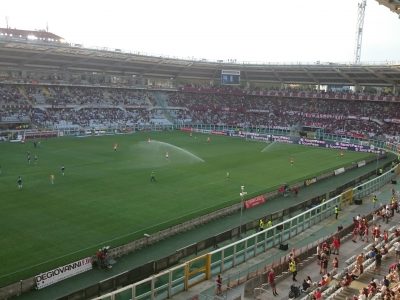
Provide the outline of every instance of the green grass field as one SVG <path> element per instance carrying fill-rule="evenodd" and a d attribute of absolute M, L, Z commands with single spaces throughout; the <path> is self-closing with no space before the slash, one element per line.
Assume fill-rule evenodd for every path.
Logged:
<path fill-rule="evenodd" d="M 240 186 L 244 184 L 249 197 L 274 189 L 283 183 L 293 182 L 367 158 L 370 154 L 348 152 L 341 158 L 338 151 L 274 143 L 270 144 L 220 136 L 211 136 L 211 143 L 206 142 L 208 135 L 169 132 L 147 133 L 124 135 L 80 138 L 70 137 L 42 140 L 38 147 L 34 148 L 32 143 L 0 143 L 0 162 L 2 172 L 0 176 L 1 234 L 0 259 L 2 263 L 0 271 L 0 286 L 28 277 L 86 256 L 93 255 L 99 247 L 107 245 L 116 246 L 152 233 L 197 216 L 240 201 Z M 18 190 L 16 182 L 19 175 L 23 177 L 23 190 Z M 157 182 L 150 182 L 150 173 L 154 171 Z M 27 161 L 28 150 L 33 158 L 30 165 Z M 65 176 L 61 175 L 60 167 L 65 164 Z M 50 174 L 55 174 L 55 182 L 51 185 Z M 290 157 L 294 158 L 295 164 L 290 166 Z M 118 151 L 114 152 L 113 147 L 118 142 Z M 34 154 L 39 156 L 36 164 L 33 159 Z M 228 171 L 231 178 L 225 178 Z"/>

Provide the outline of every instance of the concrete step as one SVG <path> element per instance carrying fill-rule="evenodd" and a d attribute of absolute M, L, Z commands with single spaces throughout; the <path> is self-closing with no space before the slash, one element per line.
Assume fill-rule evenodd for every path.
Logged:
<path fill-rule="evenodd" d="M 348 298 L 352 298 L 354 294 L 355 295 L 358 295 L 359 293 L 359 291 L 357 289 L 349 287 L 346 287 L 340 294 L 336 295 L 334 299 L 337 300 L 346 300 Z"/>

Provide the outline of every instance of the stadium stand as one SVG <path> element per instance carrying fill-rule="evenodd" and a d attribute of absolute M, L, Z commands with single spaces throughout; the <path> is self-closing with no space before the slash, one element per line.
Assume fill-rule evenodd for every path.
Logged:
<path fill-rule="evenodd" d="M 314 98 L 315 94 L 299 93 L 277 96 L 265 95 L 261 92 L 248 93 L 238 89 L 195 89 L 196 93 L 192 89 L 175 92 L 76 86 L 50 86 L 1 84 L 0 89 L 0 116 L 2 121 L 17 119 L 29 120 L 38 127 L 49 127 L 57 129 L 82 127 L 81 128 L 117 127 L 126 124 L 212 124 L 239 127 L 257 126 L 271 128 L 290 128 L 296 126 L 305 126 L 322 129 L 326 132 L 364 138 L 379 138 L 398 135 L 400 130 L 400 102 L 377 101 L 345 99 L 332 100 L 343 96 L 343 93 L 321 95 L 318 99 Z M 324 95 L 328 95 L 331 99 L 324 99 Z"/>

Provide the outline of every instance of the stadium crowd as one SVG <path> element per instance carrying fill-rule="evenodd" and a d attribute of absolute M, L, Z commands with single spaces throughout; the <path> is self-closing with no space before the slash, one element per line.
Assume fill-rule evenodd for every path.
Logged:
<path fill-rule="evenodd" d="M 386 102 L 358 101 L 322 99 L 292 98 L 257 96 L 240 96 L 228 94 L 207 94 L 175 92 L 170 94 L 168 101 L 169 106 L 183 107 L 188 108 L 179 113 L 178 118 L 200 124 L 215 124 L 237 126 L 258 126 L 286 128 L 299 125 L 324 128 L 326 132 L 341 134 L 345 132 L 352 132 L 372 136 L 381 135 L 385 133 L 389 135 L 399 135 L 400 124 L 395 122 L 400 121 L 400 104 L 395 102 Z"/>
<path fill-rule="evenodd" d="M 174 92 L 141 90 L 103 87 L 26 85 L 0 84 L 0 120 L 27 119 L 39 127 L 59 127 L 63 124 L 74 126 L 89 127 L 95 124 L 102 126 L 112 126 L 126 124 L 169 124 L 173 123 L 186 124 L 212 124 L 242 127 L 256 126 L 270 128 L 284 128 L 289 129 L 295 126 L 307 126 L 325 129 L 325 133 L 345 134 L 367 137 L 387 135 L 397 137 L 400 133 L 400 102 L 394 101 L 392 97 L 387 101 L 355 100 L 342 93 L 320 93 L 317 99 L 314 93 L 295 91 L 269 92 L 258 90 L 246 91 L 236 88 L 185 88 Z M 355 97 L 365 97 L 361 93 Z"/>
<path fill-rule="evenodd" d="M 353 232 L 350 239 L 345 239 L 345 244 L 361 243 L 361 248 L 366 242 L 365 252 L 362 250 L 344 261 L 346 256 L 342 256 L 342 244 L 338 235 L 334 234 L 332 238 L 325 241 L 317 246 L 318 268 L 312 267 L 306 270 L 312 270 L 312 274 L 304 271 L 300 273 L 303 278 L 302 284 L 298 285 L 296 280 L 298 260 L 293 249 L 289 255 L 289 271 L 293 276 L 281 279 L 294 282 L 290 287 L 289 299 L 299 298 L 303 300 L 334 299 L 362 300 L 373 299 L 395 300 L 400 298 L 400 228 L 396 221 L 390 222 L 396 213 L 400 213 L 399 206 L 400 197 L 398 191 L 392 188 L 392 197 L 388 204 L 382 206 L 374 212 L 372 220 L 368 221 L 366 217 L 359 214 L 353 218 Z M 273 290 L 273 295 L 277 297 L 275 280 L 271 280 L 270 271 L 266 275 L 266 280 Z M 315 275 L 319 270 L 319 276 Z M 347 246 L 347 256 L 349 249 Z"/>

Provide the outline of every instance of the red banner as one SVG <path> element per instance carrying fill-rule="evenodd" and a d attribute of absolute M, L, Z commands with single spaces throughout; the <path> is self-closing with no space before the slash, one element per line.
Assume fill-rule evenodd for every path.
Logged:
<path fill-rule="evenodd" d="M 213 130 L 212 129 L 211 134 L 218 135 L 225 135 L 227 134 L 223 131 Z"/>
<path fill-rule="evenodd" d="M 262 196 L 258 196 L 245 201 L 244 204 L 245 204 L 245 208 L 249 208 L 265 203 L 266 200 L 264 195 L 260 195 Z"/>
<path fill-rule="evenodd" d="M 189 127 L 184 127 L 180 129 L 181 131 L 188 132 L 192 132 L 193 131 L 191 127 L 187 128 Z"/>

